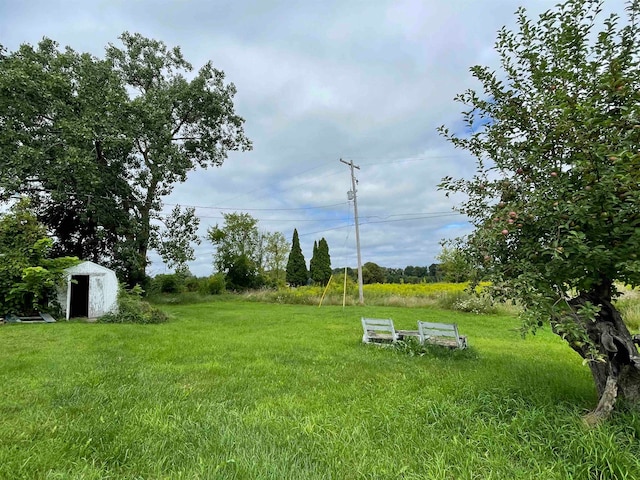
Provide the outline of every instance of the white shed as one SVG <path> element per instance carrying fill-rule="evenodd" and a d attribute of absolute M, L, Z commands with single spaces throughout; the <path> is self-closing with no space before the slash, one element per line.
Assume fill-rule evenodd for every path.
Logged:
<path fill-rule="evenodd" d="M 58 299 L 66 319 L 77 317 L 97 318 L 117 308 L 118 280 L 113 270 L 89 261 L 84 261 L 65 270 L 66 276 L 66 281 L 63 287 L 58 291 Z"/>

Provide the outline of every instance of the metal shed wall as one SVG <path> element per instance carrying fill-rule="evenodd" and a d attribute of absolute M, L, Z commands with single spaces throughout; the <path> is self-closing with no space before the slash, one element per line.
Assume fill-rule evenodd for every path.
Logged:
<path fill-rule="evenodd" d="M 65 286 L 58 293 L 58 298 L 64 314 L 67 319 L 69 319 L 70 313 L 72 285 L 72 278 L 76 275 L 81 275 L 88 276 L 89 281 L 88 286 L 88 318 L 96 318 L 117 309 L 118 280 L 114 271 L 105 267 L 89 261 L 83 261 L 82 263 L 64 270 L 67 276 Z"/>

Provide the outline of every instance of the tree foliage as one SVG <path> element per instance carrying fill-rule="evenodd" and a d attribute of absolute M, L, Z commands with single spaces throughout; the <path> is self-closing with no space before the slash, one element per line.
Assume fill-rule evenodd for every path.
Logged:
<path fill-rule="evenodd" d="M 214 256 L 214 266 L 218 272 L 223 272 L 227 277 L 227 286 L 231 289 L 254 288 L 263 286 L 266 281 L 276 285 L 284 283 L 284 275 L 285 263 L 289 249 L 288 243 L 281 232 L 259 231 L 258 226 L 258 220 L 246 213 L 225 213 L 224 218 L 224 224 L 210 227 L 207 232 L 208 238 L 216 248 Z"/>
<path fill-rule="evenodd" d="M 224 222 L 222 226 L 216 225 L 207 229 L 207 235 L 209 239 L 216 248 L 214 256 L 214 265 L 217 271 L 225 273 L 228 277 L 228 288 L 248 288 L 254 286 L 255 278 L 258 273 L 258 261 L 260 241 L 260 235 L 257 226 L 258 220 L 246 213 L 235 213 L 223 213 Z"/>
<path fill-rule="evenodd" d="M 289 245 L 284 235 L 280 232 L 263 232 L 262 237 L 263 252 L 261 266 L 262 264 L 264 274 L 271 279 L 274 286 L 279 286 L 284 284 L 286 277 L 286 264 L 289 252 Z"/>
<path fill-rule="evenodd" d="M 195 254 L 193 244 L 200 244 L 200 239 L 197 234 L 197 232 L 200 222 L 199 218 L 195 215 L 195 208 L 189 207 L 184 210 L 177 204 L 170 214 L 162 220 L 163 228 L 158 228 L 156 235 L 151 236 L 150 246 L 155 249 L 169 268 L 175 268 L 178 270 L 183 270 L 187 269 L 187 262 L 195 259 Z"/>
<path fill-rule="evenodd" d="M 37 220 L 35 216 L 29 209 L 29 201 L 23 200 L 13 206 L 10 211 L 0 216 L 0 315 L 12 314 L 19 315 L 26 315 L 41 311 L 49 311 L 57 296 L 56 289 L 62 279 L 64 269 L 77 263 L 78 259 L 74 257 L 51 258 L 52 241 L 46 234 L 46 229 Z"/>
<path fill-rule="evenodd" d="M 437 257 L 438 262 L 439 260 L 439 272 L 445 282 L 461 283 L 469 280 L 472 275 L 472 267 L 465 253 L 462 249 L 454 247 L 449 247 L 445 245 Z"/>
<path fill-rule="evenodd" d="M 314 276 L 314 274 L 316 270 L 316 265 L 318 258 L 318 242 L 314 241 L 312 253 L 312 256 L 309 263 L 309 275 L 312 280 L 315 281 Z"/>
<path fill-rule="evenodd" d="M 16 193 L 31 197 L 31 209 L 55 236 L 54 251 L 100 262 L 113 255 L 123 238 L 122 234 L 132 226 L 125 200 L 133 195 L 126 174 L 126 167 L 132 144 L 128 126 L 127 91 L 109 62 L 70 50 L 59 51 L 55 42 L 44 38 L 36 47 L 24 44 L 15 52 L 0 54 L 0 194 L 3 201 Z"/>
<path fill-rule="evenodd" d="M 326 285 L 328 282 L 332 274 L 331 263 L 328 244 L 324 237 L 317 242 L 314 242 L 314 246 L 313 255 L 310 261 L 310 266 L 309 273 L 312 280 L 321 285 Z"/>
<path fill-rule="evenodd" d="M 163 196 L 170 194 L 175 184 L 185 181 L 188 173 L 194 169 L 222 165 L 230 150 L 250 150 L 251 144 L 243 132 L 243 119 L 234 113 L 235 85 L 225 82 L 224 73 L 208 62 L 194 74 L 192 65 L 184 59 L 179 48 L 169 48 L 162 42 L 125 32 L 120 38 L 122 46 L 108 45 L 104 60 L 68 49 L 60 52 L 55 42 L 45 39 L 36 46 L 23 45 L 15 52 L 0 54 L 0 190 L 4 198 L 17 192 L 31 196 L 39 218 L 54 233 L 57 251 L 109 263 L 131 284 L 140 282 L 144 278 L 150 244 L 168 247 L 157 238 L 159 231 L 152 226 L 160 217 Z M 188 248 L 173 259 L 166 255 L 186 245 L 175 243 L 160 254 L 178 265 L 192 255 Z M 187 212 L 176 216 L 177 223 L 194 217 Z"/>
<path fill-rule="evenodd" d="M 493 282 L 492 295 L 505 299 L 517 299 L 525 309 L 525 327 L 534 330 L 545 317 L 551 320 L 552 327 L 589 363 L 601 398 L 593 418 L 599 418 L 611 410 L 617 395 L 640 404 L 640 357 L 629 333 L 612 302 L 617 292 L 615 281 L 637 286 L 640 281 L 640 151 L 640 38 L 637 21 L 640 5 L 636 0 L 627 3 L 624 18 L 614 15 L 601 20 L 602 0 L 570 0 L 541 15 L 537 23 L 529 19 L 523 9 L 517 12 L 518 30 L 501 29 L 495 46 L 501 63 L 501 72 L 477 65 L 470 70 L 483 87 L 480 93 L 470 89 L 455 98 L 465 106 L 463 114 L 467 132 L 453 132 L 442 126 L 441 133 L 457 147 L 468 151 L 477 158 L 477 170 L 472 179 L 445 178 L 441 186 L 449 192 L 461 192 L 468 196 L 461 208 L 476 228 L 462 245 L 484 277 Z"/>
<path fill-rule="evenodd" d="M 306 263 L 300 244 L 297 229 L 294 229 L 291 247 L 286 268 L 286 280 L 290 285 L 295 287 L 298 286 L 306 285 L 308 281 L 309 275 L 307 268 Z"/>
<path fill-rule="evenodd" d="M 375 263 L 373 262 L 366 262 L 362 268 L 363 284 L 385 283 L 386 277 L 384 269 Z"/>

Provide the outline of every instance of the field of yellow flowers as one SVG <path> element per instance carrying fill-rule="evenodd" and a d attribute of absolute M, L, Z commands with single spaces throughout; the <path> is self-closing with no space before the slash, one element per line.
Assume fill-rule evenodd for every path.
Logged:
<path fill-rule="evenodd" d="M 488 299 L 471 295 L 467 291 L 468 283 L 440 283 L 400 284 L 369 284 L 363 286 L 363 296 L 367 305 L 416 307 L 431 306 L 480 313 L 486 313 L 496 310 Z M 307 286 L 295 288 L 285 288 L 274 291 L 264 291 L 247 293 L 246 297 L 252 300 L 289 304 L 356 305 L 359 299 L 358 287 L 349 277 L 345 285 L 343 275 L 330 281 L 328 287 L 316 286 Z"/>

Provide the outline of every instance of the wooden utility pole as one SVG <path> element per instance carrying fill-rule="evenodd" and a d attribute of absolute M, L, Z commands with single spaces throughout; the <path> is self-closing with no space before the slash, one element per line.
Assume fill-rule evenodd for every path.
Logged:
<path fill-rule="evenodd" d="M 347 162 L 341 159 L 340 162 L 350 166 L 352 185 L 352 190 L 348 194 L 349 199 L 354 201 L 354 208 L 355 230 L 356 237 L 357 259 L 358 284 L 359 292 L 359 304 L 363 305 L 364 303 L 363 290 L 362 267 L 360 247 L 359 226 L 357 202 L 357 191 L 356 187 L 357 181 L 355 175 L 354 169 L 360 169 L 359 166 L 354 165 L 353 161 Z"/>

